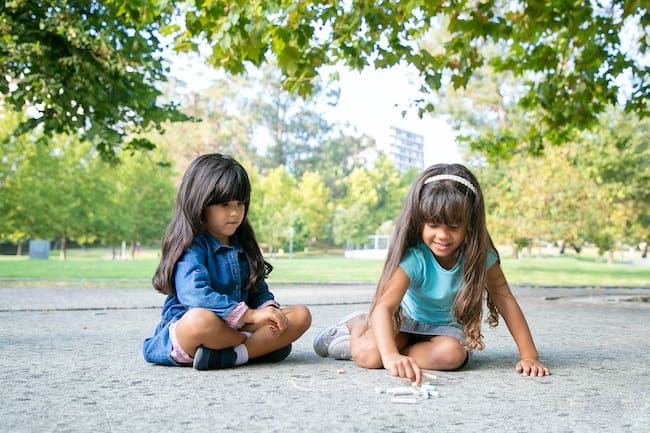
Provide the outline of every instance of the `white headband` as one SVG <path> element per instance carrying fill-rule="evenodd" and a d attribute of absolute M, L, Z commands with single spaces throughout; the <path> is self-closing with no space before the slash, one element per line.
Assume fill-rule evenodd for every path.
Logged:
<path fill-rule="evenodd" d="M 456 175 L 440 174 L 442 175 L 437 175 L 427 178 L 423 183 L 426 184 L 437 181 L 446 180 L 450 180 L 455 181 L 462 184 L 472 191 L 476 195 L 478 194 L 475 186 L 470 182 L 464 178 Z"/>

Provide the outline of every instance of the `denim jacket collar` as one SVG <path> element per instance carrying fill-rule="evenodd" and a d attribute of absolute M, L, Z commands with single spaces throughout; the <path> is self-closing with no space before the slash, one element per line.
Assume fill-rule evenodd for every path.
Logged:
<path fill-rule="evenodd" d="M 239 239 L 237 235 L 230 236 L 231 245 L 224 244 L 213 236 L 213 235 L 206 231 L 203 235 L 209 240 L 210 249 L 213 254 L 223 248 L 226 249 L 235 249 L 239 253 L 244 253 L 243 248 Z"/>

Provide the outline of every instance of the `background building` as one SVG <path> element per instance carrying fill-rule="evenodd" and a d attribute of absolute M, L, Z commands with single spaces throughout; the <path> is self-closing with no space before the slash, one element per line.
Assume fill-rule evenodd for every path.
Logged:
<path fill-rule="evenodd" d="M 424 167 L 424 136 L 405 129 L 400 128 L 393 126 L 389 126 L 385 137 L 377 137 L 377 142 L 379 150 L 383 151 L 388 157 L 394 161 L 395 167 L 398 171 L 404 172 L 414 167 L 419 173 Z"/>
<path fill-rule="evenodd" d="M 420 172 L 428 165 L 429 165 L 425 159 L 425 136 L 407 129 L 394 126 L 386 126 L 385 128 L 381 128 L 370 137 L 372 141 L 367 148 L 358 155 L 359 160 L 365 162 L 366 166 L 371 167 L 381 153 L 385 155 L 394 163 L 396 170 L 403 173 L 411 169 Z"/>

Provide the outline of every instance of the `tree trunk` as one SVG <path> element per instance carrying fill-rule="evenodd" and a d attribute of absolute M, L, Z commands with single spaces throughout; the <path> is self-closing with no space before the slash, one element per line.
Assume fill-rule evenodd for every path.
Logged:
<path fill-rule="evenodd" d="M 65 260 L 66 258 L 66 235 L 64 234 L 61 239 L 60 255 L 59 256 L 60 260 Z"/>

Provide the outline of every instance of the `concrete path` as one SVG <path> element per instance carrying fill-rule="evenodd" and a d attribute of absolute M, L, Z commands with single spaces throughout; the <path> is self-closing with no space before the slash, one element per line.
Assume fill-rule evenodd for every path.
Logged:
<path fill-rule="evenodd" d="M 316 332 L 347 312 L 366 309 L 374 291 L 372 286 L 312 285 L 271 288 L 282 304 L 307 303 L 313 315 L 313 327 L 295 345 L 292 355 L 280 364 L 247 366 L 226 370 L 201 372 L 188 368 L 172 368 L 149 365 L 142 360 L 141 344 L 157 324 L 163 297 L 149 288 L 0 288 L 0 330 L 2 403 L 0 407 L 0 432 L 434 432 L 650 432 L 650 302 L 650 289 L 515 289 L 545 363 L 552 369 L 552 377 L 526 379 L 513 371 L 518 353 L 503 323 L 495 329 L 484 328 L 486 351 L 476 353 L 470 365 L 461 371 L 439 374 L 434 383 L 440 396 L 410 404 L 392 403 L 389 396 L 376 391 L 409 384 L 381 370 L 362 370 L 352 362 L 321 358 L 310 348 Z"/>

